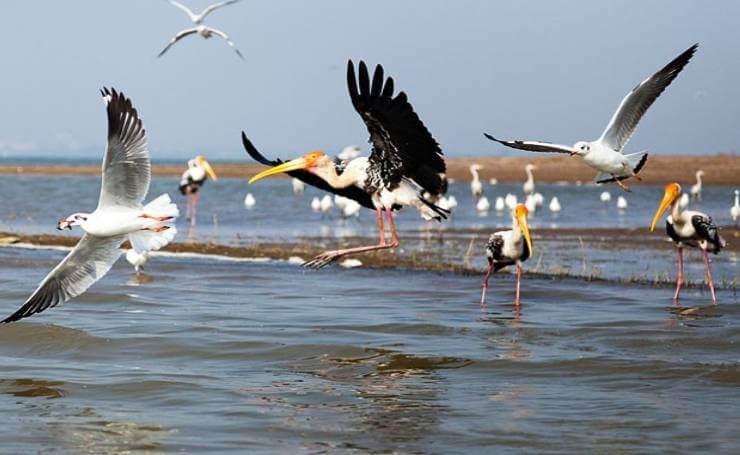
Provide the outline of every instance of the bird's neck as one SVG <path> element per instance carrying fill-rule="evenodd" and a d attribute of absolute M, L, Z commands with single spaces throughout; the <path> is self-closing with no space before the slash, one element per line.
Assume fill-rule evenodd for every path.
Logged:
<path fill-rule="evenodd" d="M 477 169 L 472 168 L 471 170 L 470 168 L 471 173 L 473 177 L 473 181 L 479 181 L 479 175 Z"/>
<path fill-rule="evenodd" d="M 522 232 L 521 227 L 517 218 L 516 217 L 512 217 L 512 237 L 516 244 L 517 243 L 518 243 L 522 236 Z"/>
<path fill-rule="evenodd" d="M 679 224 L 682 222 L 680 217 L 681 213 L 678 202 L 674 201 L 671 206 L 671 215 L 674 222 L 674 223 Z"/>
<path fill-rule="evenodd" d="M 526 171 L 527 177 L 527 182 L 533 182 L 533 174 L 531 170 L 527 168 L 525 171 Z"/>
<path fill-rule="evenodd" d="M 342 189 L 358 183 L 357 172 L 351 161 L 341 175 L 338 174 L 334 165 L 324 166 L 316 168 L 313 172 L 328 183 L 332 187 L 338 189 Z"/>
<path fill-rule="evenodd" d="M 697 174 L 696 176 L 697 180 L 697 185 L 701 186 L 702 184 L 702 176 L 701 174 Z"/>

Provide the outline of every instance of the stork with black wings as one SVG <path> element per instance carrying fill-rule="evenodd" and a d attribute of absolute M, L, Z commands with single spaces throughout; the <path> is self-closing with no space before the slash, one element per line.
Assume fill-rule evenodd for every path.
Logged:
<path fill-rule="evenodd" d="M 725 246 L 725 242 L 719 234 L 717 226 L 713 222 L 710 216 L 701 212 L 690 210 L 681 211 L 678 202 L 682 193 L 679 183 L 671 183 L 665 186 L 664 196 L 651 224 L 650 231 L 653 232 L 657 223 L 662 215 L 670 208 L 672 213 L 666 220 L 666 231 L 668 235 L 677 245 L 678 259 L 677 285 L 674 296 L 674 300 L 677 304 L 683 281 L 683 247 L 687 246 L 701 249 L 707 273 L 707 279 L 710 289 L 713 302 L 716 305 L 716 297 L 708 255 L 708 251 L 717 254 Z"/>
<path fill-rule="evenodd" d="M 354 200 L 365 207 L 376 210 L 380 242 L 376 245 L 325 252 L 303 265 L 312 268 L 320 268 L 345 256 L 364 252 L 396 248 L 399 244 L 392 211 L 409 205 L 417 209 L 425 219 L 445 219 L 449 212 L 436 205 L 437 201 L 447 190 L 446 167 L 440 147 L 414 111 L 403 91 L 394 96 L 394 82 L 392 78 L 385 78 L 382 66 L 377 65 L 371 82 L 367 66 L 361 61 L 356 76 L 354 64 L 350 59 L 347 70 L 347 78 L 350 100 L 368 128 L 372 150 L 370 157 L 358 157 L 347 161 L 335 162 L 323 152 L 315 151 L 288 162 L 271 161 L 262 156 L 242 132 L 242 139 L 246 150 L 256 161 L 273 167 L 252 177 L 250 184 L 270 175 L 286 173 L 316 187 Z M 387 243 L 384 224 L 384 213 L 388 222 L 391 240 Z"/>

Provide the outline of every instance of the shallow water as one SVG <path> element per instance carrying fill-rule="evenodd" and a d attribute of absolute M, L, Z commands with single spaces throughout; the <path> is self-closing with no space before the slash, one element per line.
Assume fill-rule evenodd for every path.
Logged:
<path fill-rule="evenodd" d="M 4 424 L 0 445 L 8 453 L 52 452 L 61 448 L 73 453 L 245 453 L 465 453 L 486 447 L 491 452 L 740 452 L 736 411 L 740 396 L 740 308 L 735 294 L 721 290 L 719 306 L 710 307 L 708 294 L 698 289 L 686 290 L 681 312 L 670 304 L 671 289 L 525 277 L 521 313 L 512 306 L 514 280 L 509 274 L 493 277 L 487 309 L 478 305 L 480 277 L 395 270 L 335 269 L 309 273 L 287 263 L 257 263 L 161 257 L 151 263 L 147 278 L 136 281 L 123 261 L 88 293 L 67 304 L 15 324 L 0 327 L 0 416 Z M 1 248 L 0 253 L 0 310 L 6 314 L 16 309 L 43 276 L 65 253 L 58 251 Z"/>

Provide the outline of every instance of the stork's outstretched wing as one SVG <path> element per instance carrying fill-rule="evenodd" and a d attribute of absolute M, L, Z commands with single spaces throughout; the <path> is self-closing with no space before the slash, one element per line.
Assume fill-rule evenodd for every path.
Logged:
<path fill-rule="evenodd" d="M 399 182 L 403 178 L 411 179 L 431 195 L 438 195 L 444 193 L 447 187 L 445 175 L 446 167 L 442 151 L 436 141 L 415 112 L 405 93 L 401 92 L 394 97 L 394 81 L 390 76 L 385 80 L 382 66 L 376 66 L 371 85 L 367 65 L 361 61 L 358 68 L 359 76 L 359 84 L 356 76 L 353 62 L 349 60 L 347 70 L 347 80 L 350 98 L 355 109 L 360 115 L 368 129 L 373 150 L 369 159 L 377 164 L 392 182 Z"/>
<path fill-rule="evenodd" d="M 325 181 L 316 175 L 304 170 L 287 171 L 287 174 L 317 188 L 354 200 L 363 206 L 370 209 L 375 209 L 370 195 L 354 185 L 346 188 L 334 188 Z M 269 160 L 261 154 L 242 131 L 242 140 L 244 148 L 253 159 L 261 164 L 272 167 L 282 164 L 284 162 L 279 159 L 273 160 Z"/>
<path fill-rule="evenodd" d="M 151 168 L 145 132 L 141 121 L 136 110 L 129 99 L 114 89 L 104 88 L 101 92 L 106 105 L 108 121 L 108 139 L 102 167 L 102 177 L 101 190 L 98 207 L 102 207 L 115 205 L 136 208 L 140 206 L 148 191 L 151 174 Z"/>
<path fill-rule="evenodd" d="M 621 151 L 633 135 L 639 121 L 653 103 L 672 82 L 688 63 L 698 48 L 698 44 L 695 44 L 673 60 L 663 68 L 639 84 L 623 99 L 603 133 L 600 139 L 603 143 L 614 150 Z"/>
<path fill-rule="evenodd" d="M 568 146 L 539 141 L 522 141 L 518 140 L 512 141 L 508 141 L 500 140 L 484 132 L 484 136 L 490 140 L 515 149 L 537 152 L 562 153 L 573 154 L 574 152 L 573 148 Z"/>
<path fill-rule="evenodd" d="M 14 322 L 53 307 L 83 293 L 93 284 L 106 274 L 121 254 L 120 245 L 125 240 L 125 235 L 109 237 L 97 237 L 85 234 L 72 251 L 50 272 L 20 309 L 2 321 L 2 323 Z"/>

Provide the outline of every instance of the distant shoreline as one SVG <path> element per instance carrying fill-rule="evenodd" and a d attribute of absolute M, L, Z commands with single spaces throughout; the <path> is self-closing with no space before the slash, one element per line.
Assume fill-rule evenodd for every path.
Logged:
<path fill-rule="evenodd" d="M 541 156 L 533 153 L 525 156 L 513 157 L 477 157 L 448 159 L 448 176 L 457 181 L 470 181 L 471 177 L 468 167 L 474 162 L 482 165 L 481 178 L 486 182 L 491 178 L 495 178 L 502 183 L 513 183 L 525 181 L 524 166 L 528 163 L 536 164 L 535 180 L 543 183 L 576 182 L 588 183 L 593 179 L 595 172 L 576 158 L 565 156 Z M 671 181 L 687 184 L 695 183 L 695 172 L 699 169 L 705 170 L 704 183 L 711 185 L 740 186 L 740 155 L 687 156 L 683 155 L 652 155 L 640 175 L 646 184 L 661 184 Z M 100 175 L 100 165 L 30 164 L 13 165 L 5 164 L 0 166 L 0 175 Z M 240 162 L 236 163 L 217 163 L 213 165 L 219 177 L 232 178 L 248 178 L 265 168 L 260 164 Z M 153 166 L 153 174 L 159 176 L 179 177 L 185 169 L 185 163 L 178 165 L 169 164 Z M 640 183 L 632 179 L 632 185 Z"/>

